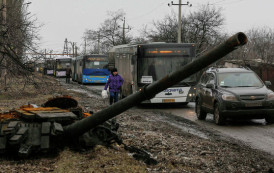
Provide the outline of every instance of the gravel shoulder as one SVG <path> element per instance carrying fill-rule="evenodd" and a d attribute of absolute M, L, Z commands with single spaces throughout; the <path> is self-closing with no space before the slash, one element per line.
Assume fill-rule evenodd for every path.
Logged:
<path fill-rule="evenodd" d="M 116 117 L 117 122 L 120 124 L 119 132 L 124 142 L 127 146 L 133 146 L 150 154 L 151 158 L 155 159 L 159 163 L 148 165 L 142 160 L 137 160 L 133 158 L 133 154 L 126 150 L 123 145 L 120 146 L 115 144 L 108 148 L 100 146 L 80 152 L 76 152 L 68 148 L 63 149 L 52 155 L 37 155 L 23 160 L 8 156 L 1 156 L 0 161 L 0 172 L 270 172 L 274 170 L 274 158 L 269 154 L 253 149 L 239 142 L 223 136 L 213 131 L 209 130 L 181 117 L 159 111 L 140 110 L 134 107 Z M 35 95 L 15 99 L 11 97 L 8 99 L 1 98 L 0 102 L 2 111 L 4 111 L 13 107 L 18 107 L 27 102 L 39 105 L 45 102 L 48 97 L 60 94 L 68 94 L 75 98 L 78 102 L 86 111 L 90 110 L 97 112 L 107 107 L 107 101 L 101 98 L 97 90 L 90 90 L 86 91 L 86 87 L 73 83 L 68 85 L 49 77 L 52 82 L 52 84 L 55 89 L 47 92 L 39 90 Z M 45 90 L 51 87 L 39 87 Z"/>

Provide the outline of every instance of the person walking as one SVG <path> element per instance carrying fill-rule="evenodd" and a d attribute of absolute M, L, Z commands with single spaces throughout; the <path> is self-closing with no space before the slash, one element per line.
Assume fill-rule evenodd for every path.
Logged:
<path fill-rule="evenodd" d="M 114 103 L 118 101 L 118 96 L 120 92 L 122 85 L 124 81 L 124 80 L 118 73 L 116 68 L 113 68 L 111 71 L 111 76 L 110 74 L 107 82 L 105 85 L 104 90 L 107 90 L 108 86 L 109 88 L 110 98 L 109 102 L 110 100 L 110 105 L 112 105 L 113 101 Z"/>
<path fill-rule="evenodd" d="M 70 83 L 71 71 L 71 69 L 69 65 L 67 65 L 66 72 L 66 83 Z"/>

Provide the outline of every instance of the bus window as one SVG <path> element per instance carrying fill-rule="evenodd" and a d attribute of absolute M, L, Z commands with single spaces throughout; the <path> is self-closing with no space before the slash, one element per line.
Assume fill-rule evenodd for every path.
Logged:
<path fill-rule="evenodd" d="M 142 75 L 143 76 L 151 76 L 153 77 L 153 81 L 156 81 L 162 78 L 168 74 L 173 72 L 184 67 L 187 63 L 191 62 L 191 58 L 189 57 L 155 57 L 153 58 L 140 58 L 138 61 L 138 78 L 139 80 L 137 81 L 141 82 Z"/>

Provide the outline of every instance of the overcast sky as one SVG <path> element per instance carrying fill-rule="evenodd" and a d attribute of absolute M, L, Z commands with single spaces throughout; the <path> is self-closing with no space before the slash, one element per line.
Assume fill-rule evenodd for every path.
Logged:
<path fill-rule="evenodd" d="M 72 42 L 77 42 L 77 46 L 81 45 L 83 41 L 82 38 L 83 34 L 86 29 L 97 29 L 100 25 L 107 17 L 107 11 L 116 11 L 122 8 L 126 14 L 126 23 L 132 28 L 131 33 L 135 36 L 145 24 L 146 25 L 150 26 L 154 20 L 160 20 L 166 15 L 170 14 L 173 12 L 178 13 L 178 6 L 169 7 L 167 4 L 172 1 L 166 0 L 30 0 L 27 2 L 32 2 L 28 7 L 31 13 L 35 15 L 39 23 L 43 25 L 39 33 L 42 39 L 41 42 L 41 49 L 55 50 L 54 51 L 62 54 L 65 38 Z M 244 32 L 254 27 L 269 27 L 274 29 L 274 0 L 193 0 L 189 0 L 193 7 L 182 6 L 182 13 L 187 14 L 191 11 L 196 11 L 201 5 L 206 4 L 215 5 L 217 8 L 222 7 L 222 13 L 225 19 L 224 31 L 233 34 L 240 31 Z M 174 3 L 178 3 L 180 0 L 173 0 Z M 182 0 L 182 3 L 186 3 L 187 1 Z"/>

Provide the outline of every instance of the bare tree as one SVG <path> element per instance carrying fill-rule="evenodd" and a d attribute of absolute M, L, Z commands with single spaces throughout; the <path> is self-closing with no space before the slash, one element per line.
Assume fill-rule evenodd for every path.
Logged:
<path fill-rule="evenodd" d="M 195 43 L 197 48 L 198 53 L 202 52 L 218 42 L 219 38 L 221 35 L 221 28 L 224 22 L 224 18 L 222 16 L 221 12 L 221 8 L 217 9 L 211 6 L 201 6 L 197 11 L 193 12 L 186 16 L 182 16 L 182 33 L 181 37 L 182 42 L 191 43 Z M 178 20 L 176 14 L 172 14 L 167 16 L 162 20 L 154 22 L 154 28 L 144 32 L 145 36 L 149 38 L 152 41 L 177 42 L 177 36 Z"/>
<path fill-rule="evenodd" d="M 99 28 L 94 30 L 95 29 L 86 30 L 84 34 L 84 39 L 86 40 L 87 44 L 86 44 L 89 48 L 87 52 L 90 53 L 103 53 L 107 52 L 109 48 L 116 45 L 123 44 L 123 42 L 128 43 L 132 40 L 132 37 L 128 35 L 129 31 L 122 27 L 121 24 L 124 20 L 125 14 L 122 9 L 114 12 L 108 12 L 108 18 L 103 22 Z M 123 35 L 123 34 L 123 29 L 125 33 L 125 35 Z"/>
<path fill-rule="evenodd" d="M 249 54 L 250 58 L 255 59 L 261 59 L 264 63 L 268 64 L 272 64 L 274 61 L 274 31 L 273 29 L 264 27 L 265 28 L 254 28 L 249 31 L 248 30 L 249 42 L 248 46 L 249 50 Z"/>
<path fill-rule="evenodd" d="M 244 64 L 246 63 L 250 64 L 250 61 L 255 62 L 261 62 L 265 64 L 273 64 L 274 60 L 274 30 L 270 28 L 265 27 L 263 28 L 253 28 L 246 32 L 248 36 L 249 40 L 249 41 L 246 46 L 240 49 L 233 52 L 228 56 L 230 60 L 240 61 Z"/>
<path fill-rule="evenodd" d="M 274 30 L 270 28 L 265 27 L 263 28 L 254 28 L 249 31 L 248 32 L 249 39 L 248 50 L 248 57 L 253 69 L 256 70 L 260 77 L 273 82 L 273 77 L 271 77 L 270 73 L 272 73 L 274 65 L 273 66 L 274 60 Z"/>
<path fill-rule="evenodd" d="M 213 5 L 213 7 L 206 5 L 207 6 L 203 6 L 197 11 L 189 14 L 191 15 L 187 18 L 187 23 L 185 27 L 185 33 L 183 40 L 185 40 L 185 42 L 192 42 L 196 43 L 197 51 L 197 52 L 201 52 L 205 50 L 206 50 L 213 45 L 215 45 L 220 41 L 222 25 L 224 24 L 224 19 L 221 13 L 221 8 L 216 9 Z"/>
<path fill-rule="evenodd" d="M 5 0 L 1 9 L 2 14 L 1 17 L 1 21 L 5 21 L 1 23 L 0 44 L 0 65 L 1 69 L 4 69 L 4 76 L 1 72 L 2 77 L 4 77 L 6 86 L 6 77 L 18 76 L 23 77 L 21 76 L 26 76 L 30 74 L 25 64 L 26 58 L 25 54 L 26 50 L 35 50 L 35 40 L 38 39 L 37 32 L 38 27 L 35 26 L 35 21 L 28 11 L 28 4 L 30 3 L 25 3 L 24 0 Z"/>
<path fill-rule="evenodd" d="M 0 37 L 1 37 L 0 41 L 2 60 L 5 59 L 14 63 L 24 69 L 24 54 L 26 50 L 33 50 L 35 45 L 34 40 L 38 39 L 37 32 L 35 24 L 36 19 L 32 20 L 30 14 L 27 10 L 27 7 L 23 0 L 12 0 L 7 2 L 6 8 L 7 10 L 7 17 L 4 31 L 1 33 Z M 1 60 L 0 63 L 2 66 Z"/>
<path fill-rule="evenodd" d="M 155 28 L 148 30 L 144 29 L 143 31 L 143 35 L 145 35 L 150 41 L 157 42 L 176 42 L 177 38 L 177 34 L 178 22 L 176 15 L 173 13 L 172 15 L 164 16 L 166 17 L 162 20 L 153 22 L 153 27 Z M 183 26 L 185 26 L 185 21 L 186 21 L 184 17 L 181 18 L 183 18 L 182 23 Z M 184 32 L 181 34 L 184 35 Z"/>

